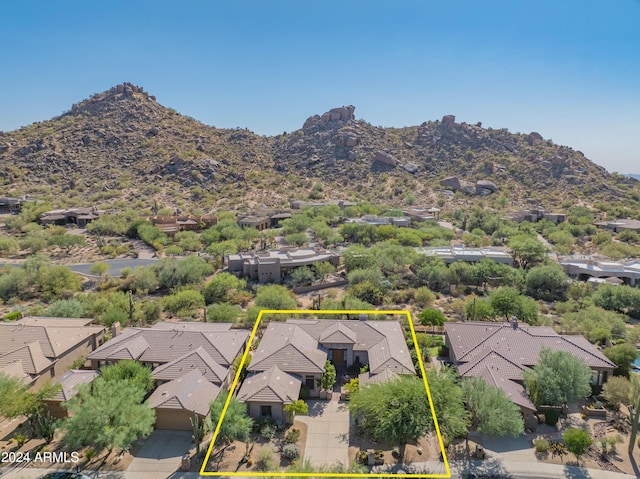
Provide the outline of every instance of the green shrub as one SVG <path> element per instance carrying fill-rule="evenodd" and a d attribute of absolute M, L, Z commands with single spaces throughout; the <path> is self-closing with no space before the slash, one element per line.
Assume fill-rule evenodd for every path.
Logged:
<path fill-rule="evenodd" d="M 20 311 L 13 311 L 5 315 L 3 319 L 6 321 L 14 321 L 18 320 L 22 318 L 22 312 Z"/>
<path fill-rule="evenodd" d="M 284 442 L 288 444 L 292 444 L 296 443 L 299 439 L 301 433 L 299 429 L 293 428 L 287 432 L 284 438 Z"/>
<path fill-rule="evenodd" d="M 559 419 L 559 414 L 556 410 L 552 409 L 544 412 L 545 420 L 545 424 L 549 425 L 550 426 L 555 426 L 557 423 Z"/>
<path fill-rule="evenodd" d="M 537 453 L 547 453 L 549 450 L 549 443 L 550 442 L 545 439 L 538 439 L 534 440 L 534 446 Z"/>

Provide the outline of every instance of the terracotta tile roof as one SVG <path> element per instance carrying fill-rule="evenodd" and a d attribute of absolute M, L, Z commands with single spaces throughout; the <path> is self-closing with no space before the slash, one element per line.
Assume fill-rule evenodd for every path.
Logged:
<path fill-rule="evenodd" d="M 567 352 L 581 359 L 592 368 L 615 368 L 614 364 L 610 361 L 596 348 L 583 338 L 575 336 L 558 335 L 552 328 L 521 325 L 515 326 L 505 323 L 464 322 L 466 323 L 445 323 L 445 332 L 451 345 L 455 359 L 458 363 L 475 362 L 484 357 L 490 351 L 498 352 L 504 357 L 517 364 L 532 366 L 537 363 L 540 351 L 543 347 Z"/>
<path fill-rule="evenodd" d="M 204 377 L 200 371 L 196 369 L 176 379 L 161 385 L 152 393 L 148 400 L 149 407 L 156 409 L 158 408 L 165 409 L 184 410 L 196 413 L 201 416 L 207 415 L 209 411 L 209 405 L 219 394 L 220 388 L 211 383 Z"/>
<path fill-rule="evenodd" d="M 67 401 L 73 397 L 78 393 L 77 387 L 82 384 L 89 384 L 100 374 L 96 371 L 82 370 L 73 370 L 73 369 L 67 372 L 54 383 L 61 385 L 61 389 L 56 395 L 49 399 L 51 401 Z"/>
<path fill-rule="evenodd" d="M 320 334 L 318 339 L 320 343 L 356 343 L 356 334 L 357 333 L 340 322 L 334 322 Z"/>
<path fill-rule="evenodd" d="M 372 373 L 377 374 L 388 368 L 400 374 L 415 374 L 415 369 L 407 348 L 401 325 L 395 321 L 310 320 L 290 319 L 283 323 L 272 322 L 267 329 L 249 367 L 249 371 L 261 371 L 275 365 L 288 372 L 300 373 L 323 372 L 327 354 L 321 343 L 353 344 L 353 351 L 367 351 Z M 290 346 L 279 351 L 290 343 L 294 344 L 298 354 L 296 362 L 291 360 L 293 353 Z M 304 344 L 295 342 L 294 337 L 305 338 Z M 303 336 L 295 332 L 299 330 L 307 333 Z"/>
<path fill-rule="evenodd" d="M 523 407 L 532 411 L 536 411 L 537 409 L 527 395 L 523 386 L 502 376 L 499 372 L 485 368 L 480 373 L 479 377 L 481 377 L 489 384 L 497 388 L 502 389 L 510 400 L 519 406 Z"/>
<path fill-rule="evenodd" d="M 319 348 L 317 340 L 295 324 L 276 322 L 271 322 L 264 334 L 248 368 L 249 371 L 265 371 L 276 365 L 283 371 L 294 373 L 322 373 L 327 359 L 327 352 Z"/>
<path fill-rule="evenodd" d="M 45 318 L 24 318 L 27 319 L 13 323 L 0 323 L 0 354 L 7 351 L 14 350 L 18 344 L 26 344 L 38 341 L 45 356 L 51 358 L 57 358 L 88 338 L 103 331 L 104 326 L 87 326 L 81 327 L 77 324 L 65 324 L 56 318 L 49 321 Z M 36 321 L 41 325 L 34 325 Z"/>
<path fill-rule="evenodd" d="M 364 387 L 368 385 L 373 384 L 383 383 L 398 377 L 398 375 L 390 369 L 384 369 L 381 373 L 377 374 L 373 374 L 370 372 L 361 373 L 358 377 L 359 381 L 359 386 Z"/>
<path fill-rule="evenodd" d="M 206 351 L 201 347 L 198 348 L 185 354 L 184 355 L 154 369 L 153 374 L 154 379 L 165 381 L 176 379 L 195 369 L 199 370 L 209 382 L 219 384 L 223 382 L 227 375 L 228 369 L 216 363 Z"/>
<path fill-rule="evenodd" d="M 276 402 L 286 404 L 290 404 L 298 399 L 301 386 L 301 381 L 295 377 L 282 371 L 276 366 L 272 366 L 268 371 L 253 373 L 246 377 L 238 393 L 238 400 L 245 402 L 253 401 L 256 402 Z"/>
<path fill-rule="evenodd" d="M 212 322 L 208 323 L 198 322 L 168 322 L 162 321 L 153 325 L 151 329 L 160 330 L 187 331 L 202 331 L 206 332 L 223 331 L 229 331 L 234 323 L 224 323 Z"/>
<path fill-rule="evenodd" d="M 22 360 L 18 359 L 0 366 L 0 373 L 7 375 L 7 376 L 16 378 L 30 382 L 31 378 L 25 371 Z"/>
<path fill-rule="evenodd" d="M 53 361 L 46 357 L 43 353 L 41 345 L 37 340 L 32 342 L 22 345 L 13 350 L 0 355 L 0 367 L 8 366 L 16 361 L 20 361 L 23 367 L 23 371 L 27 374 L 36 376 L 52 365 Z"/>
<path fill-rule="evenodd" d="M 88 355 L 88 359 L 105 361 L 110 360 L 123 359 L 125 355 L 130 353 L 136 359 L 143 362 L 163 364 L 174 360 L 198 348 L 202 347 L 214 361 L 224 367 L 228 367 L 235 358 L 243 349 L 250 333 L 244 330 L 220 330 L 219 326 L 214 323 L 202 323 L 204 328 L 184 329 L 127 328 L 118 336 L 109 341 Z M 211 330 L 207 330 L 204 324 L 212 324 Z"/>
<path fill-rule="evenodd" d="M 506 358 L 496 351 L 490 351 L 484 356 L 476 361 L 462 364 L 458 367 L 458 371 L 461 376 L 479 376 L 484 369 L 495 371 L 503 377 L 514 380 L 523 380 L 523 371 L 530 369 L 525 366 L 516 363 Z"/>
<path fill-rule="evenodd" d="M 70 327 L 89 326 L 95 321 L 91 318 L 75 318 L 53 317 L 29 316 L 14 322 L 13 324 L 23 324 L 27 326 L 64 327 Z M 100 325 L 95 327 L 101 327 Z"/>

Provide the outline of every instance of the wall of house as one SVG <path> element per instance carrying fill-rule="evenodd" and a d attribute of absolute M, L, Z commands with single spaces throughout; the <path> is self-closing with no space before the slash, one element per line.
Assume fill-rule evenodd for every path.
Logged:
<path fill-rule="evenodd" d="M 101 332 L 91 336 L 67 351 L 57 359 L 54 365 L 53 379 L 62 375 L 70 369 L 74 361 L 83 356 L 86 356 L 93 351 L 100 345 L 102 345 L 103 333 Z"/>
<path fill-rule="evenodd" d="M 347 367 L 353 364 L 354 360 L 353 344 L 333 343 L 322 343 L 322 345 L 328 352 L 328 359 L 331 361 L 333 358 L 331 349 L 340 349 L 344 350 L 344 357 L 346 361 L 346 365 Z M 361 360 L 362 363 L 362 357 Z"/>
<path fill-rule="evenodd" d="M 62 407 L 61 402 L 57 401 L 45 400 L 44 403 L 45 408 L 53 418 L 59 419 L 66 418 L 68 414 L 66 409 Z"/>
<path fill-rule="evenodd" d="M 259 419 L 262 417 L 261 410 L 261 406 L 271 406 L 271 418 L 277 421 L 288 420 L 290 416 L 286 413 L 285 413 L 283 404 L 279 403 L 271 402 L 247 402 L 248 410 L 248 414 L 255 419 Z"/>

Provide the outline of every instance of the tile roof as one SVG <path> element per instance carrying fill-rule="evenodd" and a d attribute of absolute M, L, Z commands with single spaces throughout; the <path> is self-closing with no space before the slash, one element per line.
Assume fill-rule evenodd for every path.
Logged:
<path fill-rule="evenodd" d="M 295 373 L 322 373 L 327 359 L 327 352 L 318 348 L 318 341 L 305 331 L 294 324 L 275 322 L 270 322 L 259 344 L 258 348 L 253 355 L 251 362 L 248 368 L 249 371 L 265 371 L 276 365 L 283 371 Z"/>
<path fill-rule="evenodd" d="M 228 369 L 216 363 L 206 351 L 201 347 L 196 348 L 198 349 L 193 350 L 174 360 L 164 364 L 154 369 L 153 374 L 154 379 L 158 380 L 167 381 L 179 378 L 188 372 L 195 369 L 199 370 L 205 377 L 210 382 L 219 384 L 223 382 L 227 375 Z"/>
<path fill-rule="evenodd" d="M 14 350 L 18 344 L 27 344 L 33 342 L 39 342 L 44 355 L 49 358 L 56 358 L 86 339 L 105 330 L 104 326 L 80 326 L 76 324 L 66 324 L 57 318 L 49 320 L 45 318 L 24 318 L 28 321 L 23 320 L 12 323 L 6 323 L 0 322 L 0 355 L 8 351 Z M 35 325 L 33 321 L 37 321 L 39 325 Z"/>
<path fill-rule="evenodd" d="M 400 374 L 415 374 L 415 369 L 407 348 L 401 325 L 395 321 L 314 320 L 290 319 L 283 323 L 272 322 L 267 329 L 249 367 L 250 371 L 265 370 L 275 364 L 285 371 L 297 373 L 323 372 L 327 354 L 321 343 L 353 344 L 353 351 L 367 351 L 372 373 L 377 374 L 387 367 Z M 298 361 L 291 361 L 292 348 L 282 349 L 290 356 L 285 356 L 279 351 L 290 343 L 294 345 L 295 337 L 306 338 L 304 344 L 295 344 L 298 355 Z M 303 336 L 296 332 L 297 330 L 307 333 Z"/>
<path fill-rule="evenodd" d="M 84 370 L 77 370 L 71 369 L 58 379 L 54 384 L 60 384 L 61 388 L 53 397 L 48 400 L 53 401 L 67 401 L 73 397 L 78 393 L 77 387 L 82 384 L 89 384 L 100 374 L 96 371 Z"/>
<path fill-rule="evenodd" d="M 201 330 L 197 328 L 180 330 L 147 328 L 127 328 L 119 335 L 106 343 L 88 355 L 88 359 L 97 360 L 112 360 L 123 359 L 128 356 L 143 362 L 163 364 L 174 360 L 198 348 L 202 347 L 213 360 L 222 366 L 228 367 L 244 347 L 250 332 L 243 330 L 222 330 L 213 323 L 209 323 L 215 325 L 208 331 L 204 325 Z"/>
<path fill-rule="evenodd" d="M 29 382 L 31 378 L 25 371 L 22 361 L 23 360 L 17 359 L 0 366 L 0 373 L 7 375 L 7 376 L 17 378 Z"/>
<path fill-rule="evenodd" d="M 359 381 L 359 386 L 362 387 L 372 384 L 384 383 L 399 376 L 394 372 L 390 369 L 383 369 L 381 373 L 377 374 L 373 374 L 370 372 L 361 373 L 358 377 Z"/>
<path fill-rule="evenodd" d="M 53 361 L 45 356 L 42 350 L 41 345 L 37 340 L 33 342 L 21 345 L 15 349 L 0 355 L 0 367 L 6 367 L 19 360 L 23 367 L 23 371 L 27 374 L 36 376 L 52 365 Z"/>
<path fill-rule="evenodd" d="M 286 404 L 290 404 L 298 399 L 301 386 L 301 381 L 295 377 L 282 371 L 277 366 L 273 366 L 264 372 L 253 373 L 246 377 L 238 393 L 238 400 L 245 402 L 251 401 L 258 402 L 276 402 Z"/>
<path fill-rule="evenodd" d="M 152 393 L 148 400 L 149 407 L 156 409 L 159 408 L 163 409 L 186 410 L 204 416 L 208 414 L 210 404 L 219 394 L 220 388 L 211 383 L 204 377 L 198 369 L 191 371 L 179 378 L 171 381 L 160 386 Z"/>
<path fill-rule="evenodd" d="M 197 322 L 166 322 L 159 322 L 153 325 L 151 329 L 162 330 L 185 331 L 202 331 L 207 332 L 222 331 L 226 331 L 230 330 L 233 323 L 223 323 L 213 322 L 209 323 Z"/>
<path fill-rule="evenodd" d="M 615 368 L 614 364 L 596 348 L 583 338 L 579 336 L 558 335 L 552 328 L 521 325 L 514 327 L 509 323 L 464 322 L 466 323 L 445 323 L 445 331 L 457 362 L 476 362 L 490 351 L 498 352 L 504 357 L 517 364 L 528 366 L 532 366 L 537 363 L 540 351 L 543 347 L 568 352 L 584 361 L 589 367 L 610 368 Z"/>
<path fill-rule="evenodd" d="M 537 409 L 527 395 L 523 386 L 502 376 L 499 372 L 486 368 L 484 368 L 479 376 L 483 378 L 487 383 L 497 388 L 502 389 L 510 400 L 519 406 L 523 407 L 532 411 L 536 411 Z"/>

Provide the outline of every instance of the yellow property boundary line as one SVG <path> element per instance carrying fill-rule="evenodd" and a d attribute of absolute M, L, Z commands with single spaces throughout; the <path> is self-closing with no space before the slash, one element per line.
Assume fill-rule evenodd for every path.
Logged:
<path fill-rule="evenodd" d="M 222 411 L 221 416 L 216 426 L 200 472 L 200 476 L 231 477 L 318 477 L 373 478 L 391 477 L 404 478 L 451 478 L 451 473 L 434 407 L 432 398 L 426 377 L 426 373 L 416 336 L 410 312 L 406 310 L 261 310 L 255 323 Z M 414 343 L 425 388 L 446 472 L 438 474 L 414 473 L 397 474 L 389 473 L 384 474 L 344 473 L 294 473 L 288 474 L 284 472 L 208 472 L 204 470 L 209 460 L 223 420 L 234 392 L 238 384 L 242 368 L 246 361 L 262 317 L 267 314 L 310 315 L 333 314 L 339 315 L 352 314 L 381 315 L 402 315 L 406 316 L 411 332 L 411 336 Z"/>

